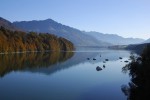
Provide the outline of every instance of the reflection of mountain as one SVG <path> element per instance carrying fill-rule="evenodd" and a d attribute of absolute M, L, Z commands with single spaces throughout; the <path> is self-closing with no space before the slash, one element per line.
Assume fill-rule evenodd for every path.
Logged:
<path fill-rule="evenodd" d="M 4 55 L 0 55 L 0 75 L 3 76 L 9 72 L 14 71 L 25 71 L 35 73 L 41 73 L 49 75 L 61 70 L 65 69 L 70 68 L 77 65 L 78 64 L 88 62 L 92 64 L 94 63 L 103 62 L 106 58 L 110 61 L 119 59 L 119 57 L 127 57 L 128 55 L 128 51 L 117 51 L 117 52 L 113 50 L 102 50 L 96 49 L 100 51 L 94 52 L 89 50 L 89 52 L 86 47 L 86 49 L 88 52 L 83 51 L 81 52 L 61 52 L 43 53 L 34 53 L 22 54 Z M 90 60 L 87 60 L 87 58 L 90 58 Z M 93 60 L 93 58 L 96 58 L 96 60 Z M 100 56 L 101 54 L 101 58 Z"/>
<path fill-rule="evenodd" d="M 132 62 L 127 65 L 124 67 L 123 68 L 123 72 L 125 72 L 129 71 L 129 75 L 131 76 L 131 82 L 129 82 L 129 85 L 124 85 L 121 87 L 123 92 L 127 97 L 127 100 L 150 100 L 150 45 L 147 45 L 144 50 L 141 56 L 137 58 L 132 55 L 131 56 Z"/>
<path fill-rule="evenodd" d="M 31 70 L 31 69 L 26 70 L 29 71 L 30 71 L 34 73 L 41 73 L 49 75 L 58 71 L 65 69 L 70 68 L 77 65 L 81 63 L 85 63 L 88 62 L 94 64 L 94 63 L 103 62 L 107 57 L 109 60 L 110 61 L 118 60 L 120 56 L 121 57 L 128 57 L 129 55 L 128 51 L 120 51 L 118 50 L 117 52 L 113 50 L 100 50 L 96 52 L 90 51 L 90 50 L 88 51 L 86 47 L 86 53 L 85 51 L 79 52 L 75 52 L 73 56 L 74 57 L 72 57 L 66 61 L 58 64 L 51 65 L 50 67 L 44 68 L 45 67 L 38 69 L 36 68 Z M 90 60 L 87 60 L 87 58 L 90 58 Z M 96 60 L 93 60 L 93 58 L 96 58 Z M 100 56 L 101 54 L 101 58 Z"/>
<path fill-rule="evenodd" d="M 98 52 L 89 52 L 91 53 L 87 52 L 75 52 L 73 56 L 74 57 L 72 57 L 69 59 L 63 62 L 51 65 L 50 66 L 46 68 L 45 67 L 39 68 L 29 69 L 25 70 L 33 73 L 41 73 L 49 75 L 61 70 L 65 69 L 70 68 L 78 64 L 86 62 L 88 60 L 85 58 L 90 57 L 91 58 L 97 56 L 98 54 Z"/>
<path fill-rule="evenodd" d="M 50 53 L 36 53 L 20 54 L 4 55 L 0 55 L 0 76 L 3 76 L 8 73 L 12 71 L 25 71 L 35 73 L 41 73 L 46 74 L 48 75 L 56 72 L 61 70 L 69 68 L 80 63 L 86 62 L 88 60 L 85 58 L 89 57 L 91 58 L 97 56 L 98 54 L 98 52 L 91 52 L 93 53 L 85 52 L 80 52 L 76 53 L 70 52 L 54 52 Z"/>
<path fill-rule="evenodd" d="M 12 54 L 4 55 L 0 55 L 0 76 L 3 76 L 7 73 L 13 71 L 24 71 L 28 69 L 34 69 L 45 68 L 49 67 L 54 64 L 63 62 L 67 60 L 73 56 L 73 52 L 49 52 L 45 53 L 41 52 L 42 53 L 30 53 Z"/>

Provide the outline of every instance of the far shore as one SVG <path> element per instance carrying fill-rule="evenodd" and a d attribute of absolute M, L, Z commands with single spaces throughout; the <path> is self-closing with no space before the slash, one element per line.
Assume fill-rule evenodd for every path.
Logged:
<path fill-rule="evenodd" d="M 3 53 L 5 52 L 0 52 L 0 56 L 2 54 L 16 54 L 29 53 L 34 53 L 47 52 L 72 52 L 74 51 L 69 51 L 59 50 L 61 51 L 53 50 L 45 50 L 43 51 L 28 51 L 16 52 L 7 52 Z"/>

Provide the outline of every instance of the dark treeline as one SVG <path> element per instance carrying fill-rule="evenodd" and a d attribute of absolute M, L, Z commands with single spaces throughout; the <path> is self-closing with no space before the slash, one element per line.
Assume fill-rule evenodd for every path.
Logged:
<path fill-rule="evenodd" d="M 12 71 L 24 71 L 30 69 L 30 70 L 33 69 L 48 68 L 46 67 L 50 68 L 55 66 L 50 66 L 52 65 L 63 62 L 67 60 L 73 56 L 75 54 L 72 52 L 51 52 L 53 53 L 45 52 L 38 53 L 34 52 L 30 52 L 32 53 L 20 53 L 8 54 L 0 55 L 0 77 L 2 77 L 8 73 Z M 56 71 L 64 68 L 62 67 L 58 68 L 54 68 L 51 70 Z"/>
<path fill-rule="evenodd" d="M 129 75 L 131 76 L 131 82 L 129 82 L 129 85 L 124 85 L 122 88 L 123 91 L 128 98 L 127 100 L 150 100 L 150 44 L 147 44 L 144 49 L 140 57 L 137 57 L 132 54 L 131 57 L 132 62 L 127 65 L 124 67 L 123 68 L 123 72 L 125 72 L 129 71 Z"/>
<path fill-rule="evenodd" d="M 150 45 L 150 43 L 146 43 L 142 44 L 139 44 L 129 45 L 124 48 L 127 50 L 132 50 L 138 54 L 141 54 L 144 48 L 148 45 Z"/>
<path fill-rule="evenodd" d="M 19 31 L 13 31 L 3 28 L 5 27 L 0 27 L 0 53 L 18 52 L 31 51 L 44 51 L 48 50 L 57 51 L 69 51 L 74 49 L 74 48 L 73 44 L 69 41 L 65 39 L 60 37 L 59 39 L 57 36 L 51 34 L 45 33 L 40 33 L 38 34 L 34 32 L 27 33 Z"/>

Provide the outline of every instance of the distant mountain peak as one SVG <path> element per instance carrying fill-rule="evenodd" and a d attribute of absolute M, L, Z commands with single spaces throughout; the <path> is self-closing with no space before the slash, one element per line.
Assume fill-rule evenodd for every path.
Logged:
<path fill-rule="evenodd" d="M 18 28 L 14 26 L 11 22 L 1 17 L 0 18 L 0 28 L 2 26 L 7 29 L 15 31 L 13 30 L 20 30 Z"/>
<path fill-rule="evenodd" d="M 7 20 L 1 17 L 0 16 L 0 20 L 7 21 Z"/>
<path fill-rule="evenodd" d="M 44 21 L 55 21 L 50 18 L 49 18 Z"/>

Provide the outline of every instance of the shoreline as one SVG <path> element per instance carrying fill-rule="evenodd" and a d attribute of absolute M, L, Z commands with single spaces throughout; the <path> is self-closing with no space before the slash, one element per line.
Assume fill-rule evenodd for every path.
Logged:
<path fill-rule="evenodd" d="M 66 51 L 62 50 L 59 51 L 55 50 L 46 50 L 44 51 L 28 51 L 16 52 L 10 52 L 2 53 L 1 51 L 0 55 L 9 54 L 17 54 L 30 53 L 37 53 L 46 52 L 44 53 L 49 52 L 74 52 L 74 50 L 70 51 Z"/>

